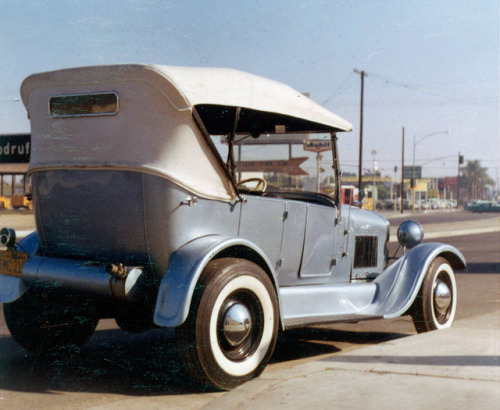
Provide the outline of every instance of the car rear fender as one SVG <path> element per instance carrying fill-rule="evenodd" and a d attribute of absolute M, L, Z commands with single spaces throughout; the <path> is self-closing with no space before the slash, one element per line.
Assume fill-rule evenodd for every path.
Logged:
<path fill-rule="evenodd" d="M 9 303 L 15 301 L 23 295 L 27 289 L 23 281 L 20 277 L 6 276 L 0 274 L 0 303 Z M 40 244 L 38 236 L 36 232 L 33 232 L 20 241 L 17 246 L 19 251 L 27 252 L 31 256 L 35 254 Z"/>
<path fill-rule="evenodd" d="M 405 313 L 411 306 L 416 298 L 425 275 L 430 265 L 435 258 L 440 256 L 448 260 L 454 270 L 462 270 L 466 269 L 466 262 L 464 256 L 454 246 L 438 243 L 424 243 L 413 248 L 397 261 L 386 269 L 374 282 L 380 287 L 374 302 L 374 313 L 381 315 L 387 318 L 397 317 Z"/>
<path fill-rule="evenodd" d="M 181 325 L 186 319 L 188 315 L 194 290 L 201 274 L 206 265 L 213 259 L 222 255 L 227 256 L 245 255 L 249 259 L 261 266 L 272 279 L 278 297 L 276 274 L 269 260 L 258 246 L 244 239 L 211 235 L 199 238 L 184 245 L 173 254 L 166 272 L 162 279 L 159 289 L 155 308 L 154 319 L 155 324 L 166 327 L 173 327 Z"/>

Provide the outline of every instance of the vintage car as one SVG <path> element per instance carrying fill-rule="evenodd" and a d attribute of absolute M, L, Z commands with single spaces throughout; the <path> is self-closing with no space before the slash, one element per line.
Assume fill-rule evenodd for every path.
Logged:
<path fill-rule="evenodd" d="M 473 212 L 483 213 L 484 212 L 500 212 L 500 203 L 492 201 L 480 200 L 476 201 L 473 201 L 466 206 L 465 209 L 470 211 Z"/>
<path fill-rule="evenodd" d="M 455 247 L 438 243 L 422 243 L 423 229 L 415 222 L 404 222 L 397 233 L 405 252 L 395 261 L 388 256 L 389 222 L 378 214 L 340 203 L 341 176 L 336 132 L 352 130 L 352 125 L 286 85 L 235 70 L 144 65 L 117 65 L 67 69 L 31 75 L 22 83 L 21 94 L 31 122 L 32 149 L 29 170 L 37 231 L 17 243 L 12 228 L 1 229 L 1 242 L 8 248 L 0 254 L 0 297 L 10 333 L 21 346 L 39 354 L 69 345 L 81 346 L 91 337 L 100 318 L 113 318 L 126 331 L 139 332 L 155 327 L 175 327 L 180 356 L 195 382 L 218 389 L 230 389 L 260 374 L 273 354 L 278 332 L 307 325 L 386 318 L 411 314 L 418 332 L 451 327 L 456 311 L 457 293 L 453 270 L 465 269 L 465 259 Z M 331 146 L 329 161 L 303 150 L 302 140 L 321 139 L 320 147 Z M 321 167 L 330 165 L 330 178 L 320 177 Z M 321 185 L 325 179 L 330 180 L 329 190 Z"/>

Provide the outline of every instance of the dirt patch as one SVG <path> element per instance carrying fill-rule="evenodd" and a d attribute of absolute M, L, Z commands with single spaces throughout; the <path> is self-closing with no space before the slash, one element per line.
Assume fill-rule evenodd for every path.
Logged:
<path fill-rule="evenodd" d="M 16 230 L 22 231 L 26 231 L 30 230 L 32 231 L 36 229 L 35 223 L 34 216 L 32 212 L 24 211 L 5 211 L 0 213 L 0 227 L 7 227 L 12 228 Z"/>

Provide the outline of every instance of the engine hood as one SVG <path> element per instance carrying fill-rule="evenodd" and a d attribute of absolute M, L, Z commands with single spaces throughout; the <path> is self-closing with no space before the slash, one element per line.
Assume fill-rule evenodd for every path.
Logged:
<path fill-rule="evenodd" d="M 350 220 L 349 227 L 356 232 L 360 233 L 373 234 L 380 231 L 389 232 L 390 223 L 386 218 L 381 215 L 371 211 L 360 209 L 356 207 L 342 206 L 342 215 Z"/>

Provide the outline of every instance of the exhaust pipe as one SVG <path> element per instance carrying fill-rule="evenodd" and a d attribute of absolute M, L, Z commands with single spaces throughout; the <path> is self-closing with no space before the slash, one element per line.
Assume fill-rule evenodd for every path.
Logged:
<path fill-rule="evenodd" d="M 121 265 L 121 273 L 116 275 L 113 269 L 116 265 L 103 266 L 81 261 L 35 256 L 31 256 L 25 263 L 22 270 L 21 279 L 26 283 L 32 283 L 36 282 L 50 285 L 79 293 L 89 294 L 93 296 L 110 297 L 126 300 L 130 302 L 140 302 L 147 293 L 147 279 L 144 270 L 140 267 L 125 267 Z"/>

